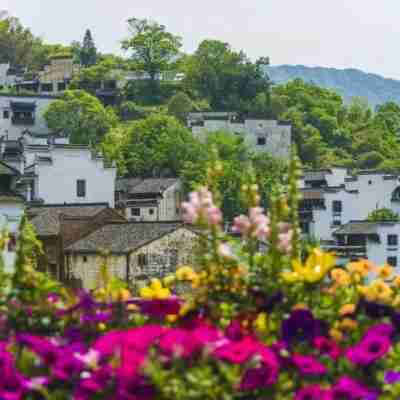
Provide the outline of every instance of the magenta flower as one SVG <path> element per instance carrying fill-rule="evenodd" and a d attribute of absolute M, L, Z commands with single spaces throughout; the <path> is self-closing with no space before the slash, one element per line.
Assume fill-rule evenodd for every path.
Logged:
<path fill-rule="evenodd" d="M 321 375 L 326 374 L 327 370 L 326 366 L 311 356 L 307 356 L 298 354 L 293 354 L 291 358 L 292 361 L 301 374 L 306 375 Z"/>
<path fill-rule="evenodd" d="M 327 355 L 334 360 L 338 359 L 341 355 L 342 351 L 335 341 L 331 339 L 321 336 L 319 336 L 314 339 L 313 344 L 315 348 L 319 350 L 320 354 L 325 354 Z"/>
<path fill-rule="evenodd" d="M 366 366 L 385 356 L 391 347 L 391 342 L 388 336 L 372 334 L 367 334 L 358 344 L 354 346 L 347 349 L 346 353 L 346 357 L 354 364 Z"/>
<path fill-rule="evenodd" d="M 99 352 L 101 356 L 105 357 L 109 357 L 113 355 L 121 347 L 124 333 L 120 331 L 111 331 L 106 334 L 100 337 L 94 344 L 93 349 Z"/>
<path fill-rule="evenodd" d="M 385 323 L 381 323 L 372 326 L 366 331 L 365 336 L 372 335 L 383 336 L 390 337 L 394 334 L 395 330 L 392 324 Z"/>
<path fill-rule="evenodd" d="M 227 361 L 234 364 L 241 364 L 247 361 L 252 357 L 256 355 L 259 348 L 259 344 L 253 339 L 249 337 L 244 337 L 242 340 L 233 342 L 230 341 L 218 348 L 214 352 L 214 356 L 218 359 L 222 360 Z"/>
<path fill-rule="evenodd" d="M 320 400 L 326 398 L 326 391 L 321 388 L 320 385 L 316 384 L 312 384 L 302 388 L 296 392 L 294 400 Z"/>
<path fill-rule="evenodd" d="M 135 304 L 139 306 L 141 312 L 147 315 L 157 318 L 161 318 L 167 315 L 174 315 L 178 314 L 181 306 L 181 300 L 176 297 L 172 297 L 165 299 L 151 299 L 147 300 L 143 299 L 129 301 L 128 304 Z"/>
<path fill-rule="evenodd" d="M 200 351 L 202 347 L 200 342 L 188 331 L 180 328 L 176 328 L 168 331 L 162 335 L 159 341 L 159 347 L 161 351 L 165 354 L 169 356 L 174 356 L 186 358 L 192 356 L 196 352 Z"/>
<path fill-rule="evenodd" d="M 378 399 L 377 393 L 368 389 L 362 385 L 358 381 L 346 376 L 342 376 L 339 380 L 331 389 L 330 392 L 331 398 L 334 400 L 338 399 L 361 400 L 371 400 Z"/>
<path fill-rule="evenodd" d="M 68 381 L 79 375 L 83 369 L 84 364 L 75 357 L 68 354 L 58 358 L 58 359 L 54 364 L 52 368 L 52 376 L 57 379 L 64 381 Z"/>
<path fill-rule="evenodd" d="M 50 341 L 42 337 L 26 334 L 22 334 L 17 336 L 17 341 L 21 344 L 27 347 L 41 358 L 45 364 L 50 365 L 54 364 L 57 360 L 61 353 L 60 349 Z"/>

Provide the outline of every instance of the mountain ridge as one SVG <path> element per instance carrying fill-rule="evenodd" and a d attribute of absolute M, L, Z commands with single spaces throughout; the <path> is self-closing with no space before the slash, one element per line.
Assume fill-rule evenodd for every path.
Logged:
<path fill-rule="evenodd" d="M 337 91 L 348 103 L 354 97 L 361 97 L 366 99 L 374 109 L 377 105 L 390 101 L 394 101 L 400 104 L 400 81 L 392 78 L 386 78 L 378 74 L 365 72 L 356 68 L 336 69 L 338 68 L 316 66 L 310 67 L 299 64 L 295 65 L 284 64 L 275 66 L 266 66 L 265 70 L 273 83 L 280 84 L 298 78 L 308 82 Z"/>

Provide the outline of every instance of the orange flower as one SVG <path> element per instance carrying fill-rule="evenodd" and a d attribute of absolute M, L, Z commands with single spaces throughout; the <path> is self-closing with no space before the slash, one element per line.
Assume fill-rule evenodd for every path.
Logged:
<path fill-rule="evenodd" d="M 339 314 L 342 316 L 353 314 L 354 314 L 355 310 L 356 310 L 356 306 L 353 304 L 347 304 L 343 306 L 342 306 L 339 311 Z"/>

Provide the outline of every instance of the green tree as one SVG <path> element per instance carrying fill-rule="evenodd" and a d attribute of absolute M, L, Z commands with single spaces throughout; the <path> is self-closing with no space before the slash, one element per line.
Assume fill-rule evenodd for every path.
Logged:
<path fill-rule="evenodd" d="M 107 158 L 111 160 L 116 160 L 120 167 L 119 173 L 145 177 L 162 175 L 179 176 L 186 162 L 195 160 L 201 155 L 201 145 L 193 136 L 191 132 L 173 117 L 162 113 L 155 113 L 144 119 L 124 124 L 110 131 L 104 139 L 102 147 Z"/>
<path fill-rule="evenodd" d="M 182 92 L 179 92 L 171 98 L 168 104 L 168 114 L 175 116 L 179 120 L 184 123 L 185 123 L 188 114 L 195 109 L 195 105 L 187 94 Z"/>
<path fill-rule="evenodd" d="M 399 222 L 400 218 L 399 214 L 396 213 L 390 209 L 384 208 L 380 208 L 382 209 L 377 209 L 371 212 L 368 216 L 367 220 L 371 222 L 382 222 L 386 221 L 395 222 Z"/>
<path fill-rule="evenodd" d="M 88 29 L 87 28 L 83 41 L 82 46 L 80 50 L 80 59 L 81 65 L 85 67 L 89 67 L 95 65 L 97 61 L 97 50 L 90 30 Z"/>
<path fill-rule="evenodd" d="M 167 31 L 165 26 L 161 25 L 156 22 L 145 19 L 130 18 L 128 21 L 131 37 L 122 42 L 122 48 L 131 52 L 132 59 L 134 62 L 134 68 L 138 71 L 145 71 L 149 76 L 150 80 L 154 82 L 159 74 L 170 69 L 173 64 L 176 60 L 182 45 L 181 38 Z"/>
<path fill-rule="evenodd" d="M 206 99 L 209 103 L 212 109 L 218 111 L 236 111 L 249 112 L 252 108 L 252 103 L 259 93 L 269 93 L 269 83 L 263 71 L 262 64 L 252 63 L 243 52 L 234 52 L 228 44 L 215 40 L 206 40 L 201 43 L 196 51 L 192 56 L 186 57 L 184 65 L 185 78 L 183 83 L 187 91 L 192 93 L 192 97 Z"/>
<path fill-rule="evenodd" d="M 82 90 L 68 90 L 63 94 L 61 98 L 51 103 L 45 112 L 44 117 L 50 129 L 64 132 L 70 139 L 71 143 L 78 144 L 97 144 L 101 139 L 112 127 L 116 125 L 117 119 L 112 109 L 106 109 L 97 98 Z"/>

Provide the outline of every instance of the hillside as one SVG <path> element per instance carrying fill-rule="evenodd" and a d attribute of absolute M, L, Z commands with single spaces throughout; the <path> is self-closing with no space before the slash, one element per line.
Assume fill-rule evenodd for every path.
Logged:
<path fill-rule="evenodd" d="M 305 81 L 314 83 L 319 86 L 333 89 L 342 95 L 348 101 L 353 97 L 362 97 L 367 99 L 372 107 L 391 100 L 400 104 L 400 81 L 392 79 L 388 79 L 378 75 L 368 73 L 355 69 L 347 69 L 341 70 L 332 68 L 316 67 L 308 67 L 300 65 L 281 65 L 279 66 L 270 66 L 266 67 L 266 71 L 270 78 L 275 83 L 283 83 L 296 78 L 300 78 Z"/>

